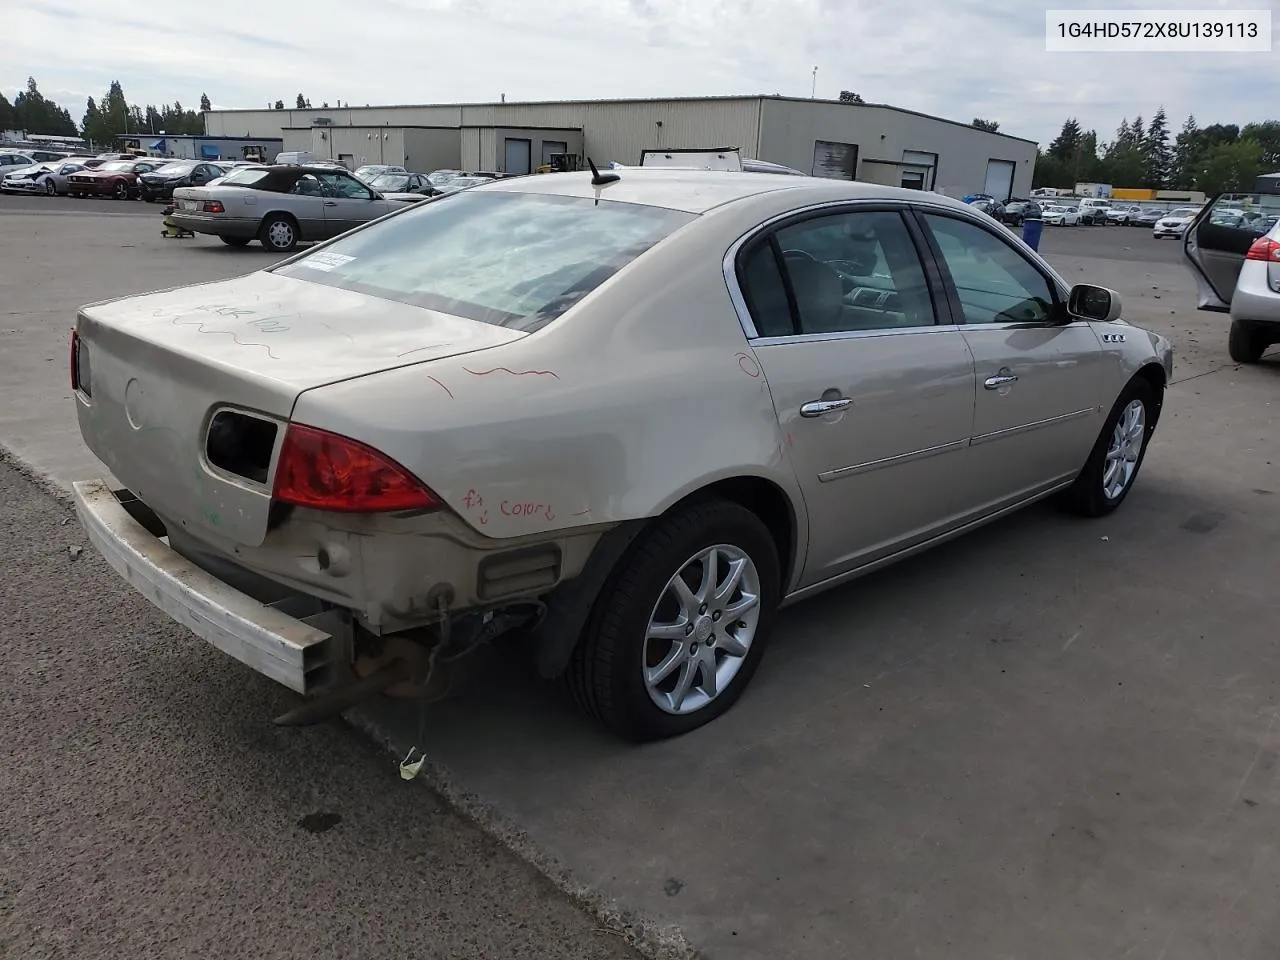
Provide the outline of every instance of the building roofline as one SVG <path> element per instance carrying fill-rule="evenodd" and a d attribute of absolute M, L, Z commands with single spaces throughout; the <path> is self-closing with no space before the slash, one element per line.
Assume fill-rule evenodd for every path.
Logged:
<path fill-rule="evenodd" d="M 254 142 L 282 140 L 284 138 L 267 136 L 260 137 L 226 136 L 208 134 L 192 135 L 188 134 L 138 133 L 129 133 L 116 134 L 114 139 L 132 139 L 171 140 L 175 139 L 192 140 L 209 140 Z"/>
<path fill-rule="evenodd" d="M 1038 146 L 1039 142 L 1005 133 L 982 130 L 967 123 L 889 104 L 868 102 L 858 103 L 847 103 L 843 101 L 819 98 L 815 99 L 777 95 L 763 95 L 761 99 L 790 102 L 832 104 L 849 107 L 868 107 L 888 110 L 974 130 L 977 132 Z"/>
<path fill-rule="evenodd" d="M 404 124 L 313 124 L 305 126 L 290 126 L 280 128 L 288 131 L 333 130 L 385 130 L 389 129 L 408 130 L 448 130 L 455 131 L 463 128 L 456 125 Z M 232 139 L 230 138 L 219 138 L 214 135 L 208 135 L 214 139 Z M 254 139 L 252 138 L 238 138 L 242 139 Z"/>
<path fill-rule="evenodd" d="M 848 103 L 835 99 L 793 97 L 776 94 L 750 94 L 677 97 L 646 97 L 561 100 L 497 101 L 363 105 L 322 108 L 287 108 L 281 113 L 311 112 L 321 115 L 320 111 L 326 109 L 331 111 L 420 109 L 427 108 L 467 108 L 517 106 L 562 106 L 610 104 L 764 101 L 832 104 L 849 107 L 868 107 L 888 110 L 975 130 L 979 132 L 1037 146 L 1039 142 L 1005 133 L 979 130 L 971 124 L 885 103 Z M 227 114 L 277 112 L 266 108 L 234 108 L 236 109 L 208 111 L 209 114 Z"/>

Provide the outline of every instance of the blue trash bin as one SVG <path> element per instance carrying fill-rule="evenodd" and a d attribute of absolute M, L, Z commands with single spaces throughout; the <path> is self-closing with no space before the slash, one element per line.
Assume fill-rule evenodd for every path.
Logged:
<path fill-rule="evenodd" d="M 1034 250 L 1038 251 L 1038 247 L 1041 237 L 1043 229 L 1043 220 L 1039 218 L 1028 218 L 1023 221 L 1022 228 L 1022 239 L 1026 243 Z"/>

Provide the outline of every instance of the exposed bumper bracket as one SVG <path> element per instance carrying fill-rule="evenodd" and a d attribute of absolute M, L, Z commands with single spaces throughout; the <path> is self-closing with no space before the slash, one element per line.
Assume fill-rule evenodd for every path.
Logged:
<path fill-rule="evenodd" d="M 142 524 L 122 502 L 135 500 L 127 491 L 113 492 L 105 482 L 98 480 L 73 484 L 77 512 L 88 537 L 109 564 L 151 603 L 215 647 L 258 672 L 302 694 L 311 694 L 329 682 L 332 664 L 347 651 L 344 641 L 351 625 L 339 612 L 331 611 L 299 619 L 236 590 L 178 554 Z"/>

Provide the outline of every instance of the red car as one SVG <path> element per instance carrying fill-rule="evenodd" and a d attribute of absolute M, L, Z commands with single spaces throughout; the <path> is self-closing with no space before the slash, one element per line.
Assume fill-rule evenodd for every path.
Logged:
<path fill-rule="evenodd" d="M 123 201 L 140 195 L 139 175 L 153 170 L 161 164 L 156 160 L 111 160 L 94 169 L 87 169 L 73 174 L 68 181 L 68 192 L 70 196 L 110 196 Z"/>

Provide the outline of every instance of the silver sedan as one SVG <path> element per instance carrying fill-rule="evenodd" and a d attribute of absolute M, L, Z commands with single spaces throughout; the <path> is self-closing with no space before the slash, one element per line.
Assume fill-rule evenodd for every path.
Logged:
<path fill-rule="evenodd" d="M 243 167 L 203 187 L 181 187 L 173 190 L 174 212 L 169 216 L 177 225 L 193 232 L 215 235 L 231 246 L 244 246 L 256 238 L 266 248 L 283 253 L 294 249 L 299 242 L 328 239 L 403 207 L 401 203 L 386 199 L 345 170 L 329 167 L 284 165 Z"/>
<path fill-rule="evenodd" d="M 7 192 L 40 193 L 52 196 L 67 194 L 70 175 L 86 169 L 83 163 L 71 161 L 50 161 L 30 166 L 12 169 L 5 173 L 0 181 L 0 190 Z"/>
<path fill-rule="evenodd" d="M 89 305 L 78 316 L 72 359 L 74 400 L 83 437 L 128 494 L 97 481 L 76 485 L 80 515 L 93 543 L 150 600 L 227 654 L 304 694 L 321 693 L 318 712 L 342 708 L 353 676 L 388 685 L 520 626 L 544 676 L 563 676 L 585 710 L 624 738 L 643 740 L 685 733 L 730 709 L 759 667 L 779 610 L 1053 494 L 1082 516 L 1106 516 L 1130 495 L 1159 418 L 1174 359 L 1167 339 L 1123 322 L 1119 295 L 1100 286 L 1071 285 L 1004 227 L 960 202 L 918 191 L 790 175 L 635 169 L 609 173 L 564 173 L 495 181 L 412 206 L 302 255 L 241 278 Z"/>

